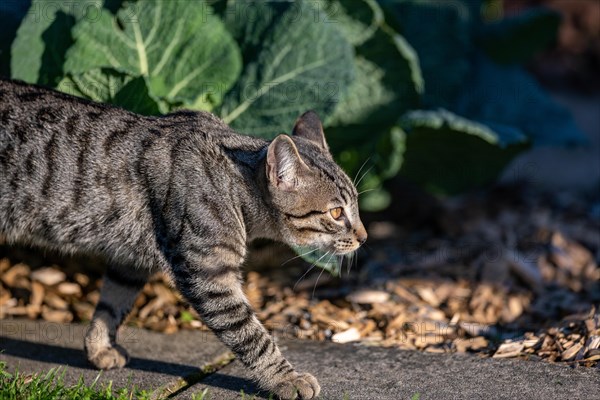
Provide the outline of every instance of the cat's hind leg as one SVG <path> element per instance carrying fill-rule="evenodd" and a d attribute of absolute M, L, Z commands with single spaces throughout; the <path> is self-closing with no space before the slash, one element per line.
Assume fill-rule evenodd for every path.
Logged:
<path fill-rule="evenodd" d="M 128 361 L 128 356 L 125 349 L 116 344 L 116 331 L 131 310 L 137 296 L 148 279 L 150 272 L 132 267 L 109 267 L 103 281 L 100 299 L 98 303 L 91 323 L 85 337 L 84 344 L 88 360 L 96 367 L 104 370 L 124 367 Z"/>

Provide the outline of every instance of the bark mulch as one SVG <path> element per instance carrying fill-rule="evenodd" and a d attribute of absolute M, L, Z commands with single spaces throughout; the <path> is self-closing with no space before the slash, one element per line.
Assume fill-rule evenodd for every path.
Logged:
<path fill-rule="evenodd" d="M 280 245 L 263 243 L 255 246 L 247 266 L 246 291 L 260 318 L 268 328 L 293 337 L 341 342 L 359 342 L 367 346 L 385 346 L 439 353 L 450 352 L 470 352 L 485 357 L 506 358 L 511 357 L 569 364 L 574 367 L 600 367 L 600 203 L 568 197 L 551 199 L 530 195 L 500 200 L 489 194 L 443 201 L 435 224 L 407 228 L 374 216 L 369 224 L 370 240 L 355 262 L 337 279 L 315 268 L 302 277 L 309 266 L 298 259 L 282 264 L 295 255 Z M 89 321 L 99 297 L 100 275 L 88 268 L 82 273 L 80 260 L 58 258 L 31 251 L 3 246 L 0 250 L 0 319 L 23 317 L 58 322 Z M 181 329 L 206 329 L 198 316 L 171 287 L 166 277 L 157 274 L 143 289 L 128 320 L 129 324 L 171 334 Z"/>

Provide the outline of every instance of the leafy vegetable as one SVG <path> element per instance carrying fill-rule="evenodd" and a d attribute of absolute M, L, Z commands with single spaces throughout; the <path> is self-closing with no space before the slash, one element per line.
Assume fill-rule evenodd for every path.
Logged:
<path fill-rule="evenodd" d="M 361 45 L 372 37 L 383 22 L 384 22 L 383 11 L 375 0 L 314 0 L 313 5 L 316 9 L 316 17 L 321 18 L 324 12 L 329 22 L 336 25 L 350 43 L 355 46 Z"/>
<path fill-rule="evenodd" d="M 329 115 L 353 78 L 352 47 L 334 27 L 321 20 L 316 21 L 311 17 L 314 10 L 307 1 L 297 3 L 298 9 L 291 7 L 284 12 L 272 26 L 266 29 L 261 47 L 254 60 L 249 62 L 245 67 L 240 80 L 234 89 L 226 95 L 220 114 L 225 122 L 242 131 L 268 138 L 289 130 L 296 118 L 307 109 L 314 109 L 323 117 Z M 245 23 L 240 18 L 236 18 L 240 24 Z"/>
<path fill-rule="evenodd" d="M 406 132 L 406 150 L 401 170 L 403 175 L 425 187 L 432 192 L 440 194 L 457 194 L 471 187 L 484 185 L 492 181 L 508 161 L 524 148 L 527 139 L 523 136 L 517 136 L 502 138 L 495 132 L 484 125 L 466 119 L 445 110 L 441 109 L 436 111 L 416 111 L 408 113 L 401 119 L 400 124 Z M 487 168 L 479 168 L 484 163 Z"/>
<path fill-rule="evenodd" d="M 568 146 L 586 143 L 586 138 L 577 127 L 568 111 L 550 98 L 531 77 L 520 66 L 504 66 L 493 63 L 486 57 L 481 55 L 474 60 L 474 72 L 468 81 L 466 81 L 462 91 L 454 103 L 453 110 L 460 114 L 484 123 L 490 126 L 504 126 L 504 132 L 508 126 L 513 131 L 517 130 L 528 136 L 534 145 L 539 146 L 551 145 Z"/>
<path fill-rule="evenodd" d="M 52 2 L 41 0 L 33 0 L 29 11 L 26 15 L 19 28 L 15 40 L 12 45 L 11 58 L 11 74 L 13 78 L 20 79 L 28 82 L 55 86 L 64 74 L 65 53 L 73 43 L 71 31 L 76 22 L 87 18 L 91 21 L 99 14 L 102 6 L 102 0 L 85 0 L 77 3 L 64 1 Z"/>
<path fill-rule="evenodd" d="M 73 28 L 75 44 L 69 49 L 64 67 L 66 73 L 77 74 L 98 68 L 107 67 L 134 76 L 147 77 L 150 94 L 172 103 L 181 102 L 185 105 L 208 109 L 220 104 L 222 94 L 228 90 L 238 77 L 241 67 L 241 60 L 238 48 L 220 20 L 211 13 L 208 6 L 201 2 L 159 1 L 161 0 L 125 3 L 115 17 L 104 8 L 96 21 L 84 19 Z"/>
<path fill-rule="evenodd" d="M 424 105 L 428 107 L 449 107 L 469 74 L 469 55 L 472 45 L 472 40 L 470 36 L 470 27 L 472 22 L 470 10 L 464 2 L 458 1 L 418 0 L 384 0 L 385 9 L 389 16 L 388 23 L 400 33 L 417 52 L 425 83 Z"/>
<path fill-rule="evenodd" d="M 156 115 L 160 114 L 159 104 L 149 95 L 147 87 L 145 77 L 139 77 L 133 78 L 126 74 L 107 68 L 102 69 L 96 69 L 77 75 L 68 75 L 59 83 L 57 88 L 62 91 L 69 94 L 94 100 L 95 101 L 117 105 L 137 113 L 145 115 Z"/>
<path fill-rule="evenodd" d="M 327 125 L 331 127 L 343 127 L 347 139 L 347 126 L 353 125 L 360 130 L 357 133 L 363 141 L 370 137 L 364 134 L 366 130 L 374 124 L 384 126 L 393 124 L 397 119 L 399 114 L 417 106 L 424 85 L 416 54 L 410 45 L 400 36 L 394 33 L 389 29 L 382 28 L 377 30 L 372 39 L 356 49 L 356 75 L 354 81 L 336 108 L 334 114 L 327 120 Z"/>
<path fill-rule="evenodd" d="M 299 13 L 299 5 L 292 2 L 275 2 L 236 0 L 223 0 L 226 4 L 225 10 L 223 18 L 227 28 L 237 42 L 242 54 L 245 66 L 251 62 L 255 62 L 264 42 L 276 24 L 281 23 L 284 18 L 291 20 L 295 19 Z"/>

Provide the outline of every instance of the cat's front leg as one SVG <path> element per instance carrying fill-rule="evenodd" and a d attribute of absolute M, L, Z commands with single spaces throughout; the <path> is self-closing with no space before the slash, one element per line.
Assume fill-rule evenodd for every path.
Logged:
<path fill-rule="evenodd" d="M 188 254 L 182 261 L 173 263 L 173 273 L 178 288 L 199 313 L 204 321 L 220 339 L 225 344 L 234 352 L 240 361 L 244 364 L 261 387 L 272 392 L 283 399 L 293 399 L 297 397 L 304 399 L 312 399 L 318 396 L 320 387 L 316 379 L 310 374 L 297 372 L 283 356 L 271 336 L 258 320 L 242 290 L 239 268 L 243 261 L 243 255 L 220 248 L 193 255 Z"/>

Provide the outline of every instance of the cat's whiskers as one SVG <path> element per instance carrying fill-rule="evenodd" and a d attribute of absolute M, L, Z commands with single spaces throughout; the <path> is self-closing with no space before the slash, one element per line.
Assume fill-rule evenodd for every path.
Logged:
<path fill-rule="evenodd" d="M 378 189 L 376 188 L 370 188 L 372 189 L 367 189 L 362 191 L 358 193 L 358 196 L 362 195 L 362 194 L 376 190 Z"/>
<path fill-rule="evenodd" d="M 328 251 L 316 260 L 301 277 L 298 279 L 293 288 L 293 291 L 295 291 L 296 287 L 305 276 L 316 266 L 319 261 L 327 255 L 329 254 L 329 251 Z"/>
<path fill-rule="evenodd" d="M 350 271 L 352 267 L 352 264 L 355 259 L 356 252 L 352 252 L 348 258 L 347 267 L 347 276 L 351 275 L 350 274 Z"/>
<path fill-rule="evenodd" d="M 360 173 L 365 166 L 367 164 L 371 157 L 368 157 L 363 163 L 356 174 L 353 180 L 353 184 L 356 186 L 357 186 L 355 182 Z"/>
<path fill-rule="evenodd" d="M 315 252 L 319 250 L 320 249 L 316 248 L 314 249 L 309 251 L 302 254 L 296 255 L 296 256 L 289 259 L 281 264 L 280 267 L 298 258 L 303 257 L 310 254 Z"/>
<path fill-rule="evenodd" d="M 371 170 L 373 169 L 374 165 L 372 166 L 366 170 L 358 181 L 357 183 L 356 181 L 355 187 L 358 187 L 362 181 Z"/>
<path fill-rule="evenodd" d="M 316 287 L 317 286 L 320 279 L 320 278 L 325 270 L 323 267 L 317 279 L 313 288 L 312 297 L 310 298 L 314 298 Z M 331 262 L 331 257 L 335 256 L 335 254 L 333 252 L 329 257 L 326 263 L 329 264 L 330 260 Z M 328 252 L 324 254 L 326 255 L 330 253 L 331 252 Z"/>

